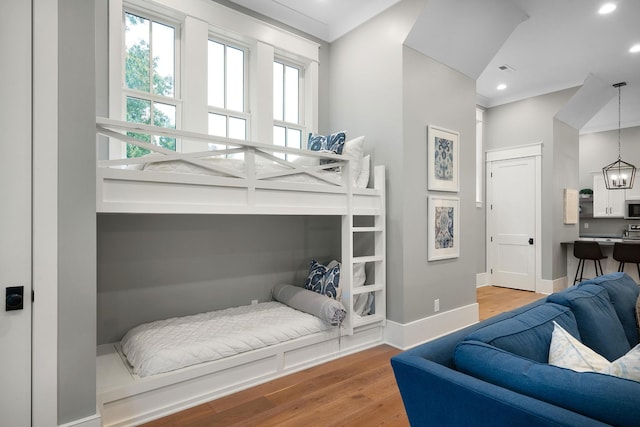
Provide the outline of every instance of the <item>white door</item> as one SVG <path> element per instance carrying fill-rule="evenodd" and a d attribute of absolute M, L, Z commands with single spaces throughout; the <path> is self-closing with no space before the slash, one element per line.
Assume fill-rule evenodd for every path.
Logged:
<path fill-rule="evenodd" d="M 2 69 L 0 81 L 0 189 L 0 292 L 2 296 L 0 310 L 0 425 L 18 427 L 31 426 L 31 139 L 31 1 L 11 0 L 0 3 L 0 57 L 6 65 Z M 19 286 L 22 290 L 23 297 L 19 297 Z"/>
<path fill-rule="evenodd" d="M 536 163 L 533 157 L 493 161 L 488 164 L 488 189 L 489 261 L 491 284 L 517 289 L 535 291 L 536 259 L 536 244 L 535 238 L 536 226 Z"/>

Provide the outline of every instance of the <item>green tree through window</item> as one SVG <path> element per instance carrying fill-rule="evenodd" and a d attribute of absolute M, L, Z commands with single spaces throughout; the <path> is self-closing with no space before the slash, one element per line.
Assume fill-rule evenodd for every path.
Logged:
<path fill-rule="evenodd" d="M 159 71 L 160 57 L 155 55 L 151 61 L 152 43 L 151 30 L 159 26 L 159 31 L 164 31 L 168 28 L 175 32 L 174 28 L 125 12 L 125 37 L 127 44 L 125 66 L 125 82 L 126 88 L 132 91 L 140 92 L 140 96 L 126 95 L 126 121 L 131 122 L 150 124 L 162 127 L 175 128 L 176 106 L 168 103 L 163 103 L 144 98 L 145 93 L 169 97 L 174 97 L 174 80 L 173 73 L 162 76 Z M 153 138 L 149 135 L 130 132 L 128 135 L 140 140 L 152 143 L 171 150 L 176 150 L 176 139 L 163 136 Z M 150 150 L 127 144 L 127 157 L 138 157 L 150 153 Z M 137 37 L 130 37 L 133 30 L 137 33 Z M 152 46 L 159 50 L 160 46 Z M 171 52 L 174 46 L 170 46 Z M 135 42 L 131 43 L 132 38 Z"/>

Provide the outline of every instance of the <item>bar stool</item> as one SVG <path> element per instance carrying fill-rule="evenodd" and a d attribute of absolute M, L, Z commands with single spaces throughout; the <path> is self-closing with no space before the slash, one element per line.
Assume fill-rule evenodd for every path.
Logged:
<path fill-rule="evenodd" d="M 595 269 L 596 276 L 602 275 L 603 271 L 601 265 L 600 260 L 608 257 L 602 254 L 602 252 L 599 243 L 592 241 L 574 241 L 573 255 L 580 260 L 579 261 L 574 280 L 574 284 L 579 281 L 583 281 L 583 271 L 586 260 L 593 260 Z M 598 275 L 598 266 L 601 272 Z M 578 273 L 580 273 L 580 277 L 578 280 Z"/>
<path fill-rule="evenodd" d="M 613 256 L 614 260 L 619 261 L 618 273 L 624 271 L 624 267 L 625 263 L 635 263 L 638 271 L 638 275 L 640 278 L 640 245 L 635 243 L 620 243 L 616 242 L 614 245 Z"/>

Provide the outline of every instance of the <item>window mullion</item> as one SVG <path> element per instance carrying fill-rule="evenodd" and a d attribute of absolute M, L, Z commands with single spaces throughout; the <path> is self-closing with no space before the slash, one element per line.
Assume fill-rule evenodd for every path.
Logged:
<path fill-rule="evenodd" d="M 287 68 L 285 64 L 281 64 L 283 65 L 282 79 L 282 83 L 283 91 L 282 96 L 283 100 L 282 105 L 282 114 L 283 120 L 287 117 L 286 114 L 286 101 L 287 97 L 286 96 L 287 92 L 286 83 L 286 76 Z M 286 135 L 285 137 L 285 142 L 286 140 Z"/>
<path fill-rule="evenodd" d="M 224 109 L 227 109 L 227 99 L 228 93 L 227 95 L 228 77 L 228 62 L 227 53 L 228 49 L 226 44 L 223 44 L 223 56 L 224 60 L 223 75 L 223 105 Z M 227 126 L 227 132 L 228 130 L 228 124 Z"/>
<path fill-rule="evenodd" d="M 153 49 L 154 45 L 153 40 L 153 20 L 149 18 L 149 56 L 148 60 L 149 62 L 148 66 L 149 80 L 149 94 L 155 94 L 153 83 L 153 53 L 154 55 Z"/>
<path fill-rule="evenodd" d="M 166 97 L 161 95 L 152 94 L 135 90 L 124 88 L 123 91 L 125 97 L 133 97 L 171 105 L 177 106 L 182 104 L 182 100 L 177 98 L 170 97 Z"/>

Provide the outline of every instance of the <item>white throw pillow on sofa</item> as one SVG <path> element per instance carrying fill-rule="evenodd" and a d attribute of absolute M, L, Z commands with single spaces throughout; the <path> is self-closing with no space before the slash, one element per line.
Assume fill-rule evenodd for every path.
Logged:
<path fill-rule="evenodd" d="M 549 364 L 556 366 L 573 370 L 579 372 L 596 372 L 619 377 L 640 382 L 640 344 L 631 349 L 627 354 L 612 362 L 610 362 L 605 358 L 583 344 L 555 322 L 549 352 Z"/>

